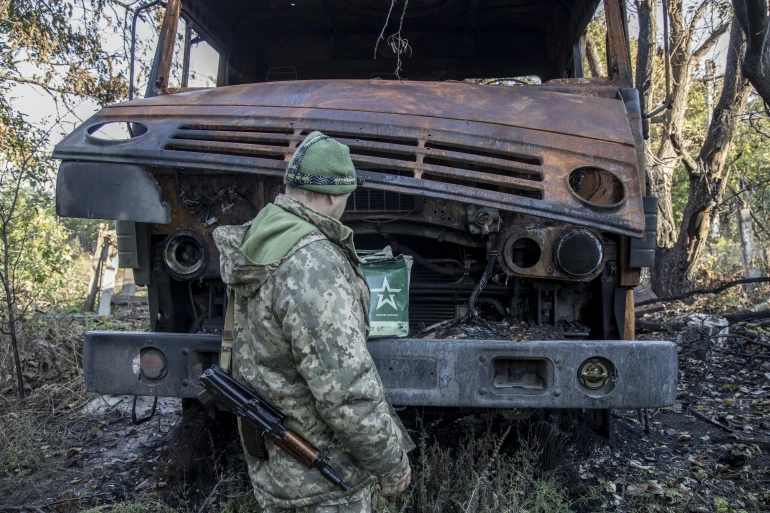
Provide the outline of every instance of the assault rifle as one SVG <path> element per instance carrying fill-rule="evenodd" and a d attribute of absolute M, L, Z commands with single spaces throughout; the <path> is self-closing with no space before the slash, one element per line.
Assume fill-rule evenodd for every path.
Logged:
<path fill-rule="evenodd" d="M 205 404 L 214 399 L 255 428 L 258 439 L 258 444 L 253 455 L 259 459 L 267 460 L 267 452 L 264 446 L 264 438 L 270 438 L 277 445 L 306 467 L 318 469 L 327 480 L 347 491 L 349 487 L 338 473 L 331 468 L 327 459 L 321 455 L 318 449 L 299 435 L 283 426 L 285 415 L 242 385 L 215 364 L 201 375 L 200 380 L 204 390 L 198 398 Z"/>

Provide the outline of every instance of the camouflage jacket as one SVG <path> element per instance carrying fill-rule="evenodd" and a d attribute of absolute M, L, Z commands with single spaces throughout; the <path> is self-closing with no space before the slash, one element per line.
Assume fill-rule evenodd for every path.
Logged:
<path fill-rule="evenodd" d="M 372 359 L 367 350 L 369 291 L 358 263 L 350 231 L 336 220 L 317 212 L 286 196 L 279 196 L 274 204 L 319 228 L 300 239 L 280 261 L 262 265 L 253 263 L 239 248 L 249 225 L 220 227 L 213 233 L 220 255 L 222 279 L 236 292 L 233 364 L 235 377 L 287 415 L 286 425 L 328 454 L 331 464 L 352 488 L 346 493 L 324 479 L 318 471 L 307 469 L 274 444 L 268 441 L 269 462 L 246 457 L 256 496 L 262 504 L 290 508 L 354 497 L 379 478 L 386 484 L 394 483 L 405 473 L 408 465 L 407 452 L 415 447 L 387 399 Z"/>

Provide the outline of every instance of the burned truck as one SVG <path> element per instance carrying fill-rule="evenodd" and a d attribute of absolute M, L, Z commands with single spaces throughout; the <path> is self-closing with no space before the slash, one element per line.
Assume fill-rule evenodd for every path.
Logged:
<path fill-rule="evenodd" d="M 345 143 L 365 184 L 350 196 L 343 222 L 352 228 L 359 249 L 391 248 L 414 259 L 409 288 L 410 337 L 372 339 L 367 343 L 392 403 L 401 406 L 498 409 L 518 413 L 538 409 L 579 409 L 595 413 L 615 408 L 661 407 L 674 402 L 677 372 L 676 346 L 666 341 L 634 341 L 633 288 L 639 283 L 641 270 L 654 264 L 656 200 L 645 196 L 644 117 L 632 78 L 625 9 L 623 0 L 443 0 L 416 0 L 395 4 L 366 0 L 168 0 L 145 98 L 103 108 L 56 146 L 54 156 L 61 160 L 56 192 L 59 216 L 116 220 L 120 266 L 134 269 L 135 282 L 148 287 L 152 332 L 88 332 L 84 345 L 84 371 L 87 390 L 104 393 L 195 398 L 201 390 L 197 376 L 218 360 L 227 297 L 211 232 L 220 225 L 247 223 L 282 191 L 282 176 L 295 147 L 314 129 Z M 585 32 L 598 8 L 606 18 L 607 77 L 584 77 Z M 192 87 L 191 57 L 202 40 L 212 49 L 217 61 L 205 87 Z M 399 28 L 411 51 L 403 54 L 400 74 L 394 74 L 398 55 L 385 39 Z M 125 125 L 128 134 L 117 140 L 102 135 L 106 126 Z"/>

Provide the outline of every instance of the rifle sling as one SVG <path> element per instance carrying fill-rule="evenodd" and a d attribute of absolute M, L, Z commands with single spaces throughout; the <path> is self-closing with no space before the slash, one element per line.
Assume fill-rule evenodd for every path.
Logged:
<path fill-rule="evenodd" d="M 228 295 L 224 324 L 222 335 L 220 358 L 220 368 L 229 373 L 231 372 L 232 362 L 232 355 L 234 335 L 234 320 L 235 298 L 234 290 L 230 289 Z M 264 438 L 261 432 L 252 424 L 239 417 L 238 420 L 239 428 L 244 447 L 249 456 L 262 461 L 267 461 L 269 457 L 265 444 Z"/>
<path fill-rule="evenodd" d="M 230 373 L 231 369 L 233 342 L 235 295 L 234 290 L 230 289 L 228 296 L 224 325 L 222 333 L 222 337 L 220 357 L 220 366 L 225 372 Z"/>

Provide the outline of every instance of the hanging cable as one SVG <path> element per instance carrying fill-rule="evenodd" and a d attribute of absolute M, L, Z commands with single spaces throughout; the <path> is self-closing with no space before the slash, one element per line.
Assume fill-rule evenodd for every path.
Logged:
<path fill-rule="evenodd" d="M 469 309 L 474 320 L 478 318 L 479 313 L 476 304 L 479 296 L 484 287 L 487 283 L 493 272 L 496 260 L 501 248 L 502 248 L 503 238 L 511 216 L 511 212 L 506 212 L 505 217 L 498 235 L 494 251 L 492 251 L 488 260 L 485 270 L 471 294 L 469 301 Z"/>

